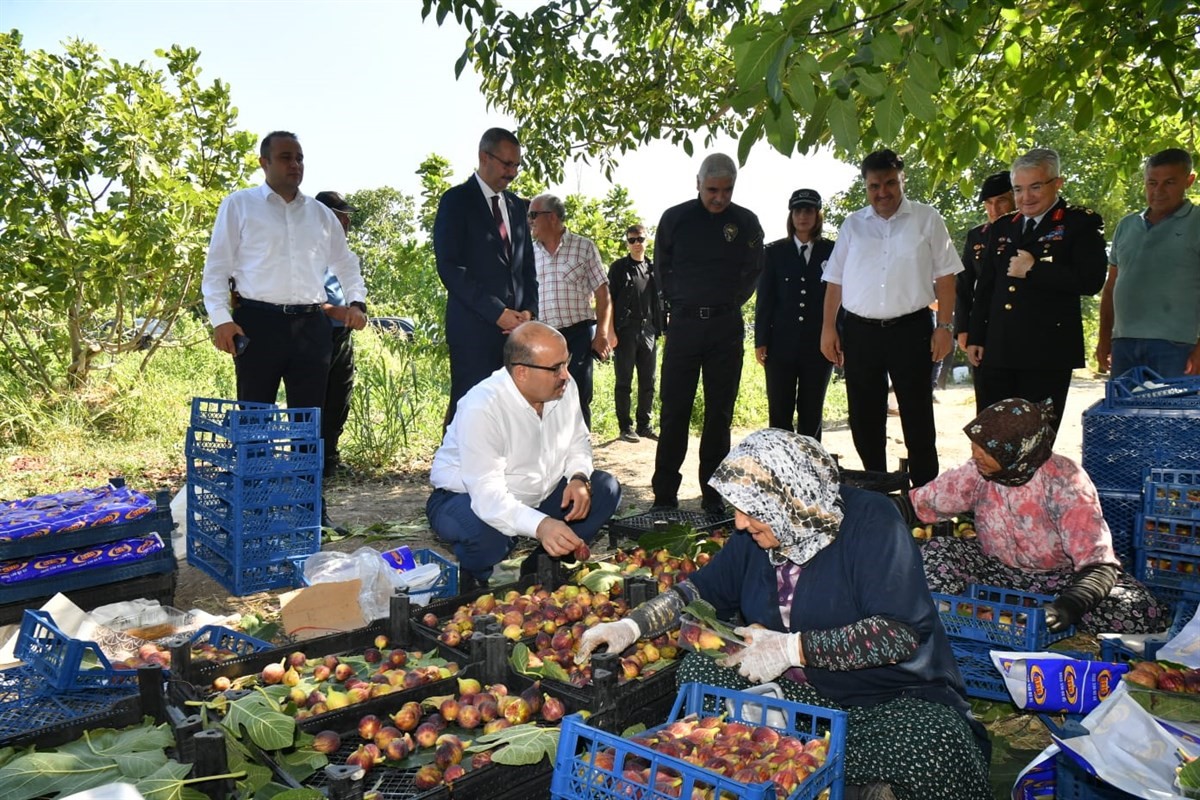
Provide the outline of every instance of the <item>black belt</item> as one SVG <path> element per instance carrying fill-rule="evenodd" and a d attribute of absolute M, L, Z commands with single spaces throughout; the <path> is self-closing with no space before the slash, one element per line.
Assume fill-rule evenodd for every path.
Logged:
<path fill-rule="evenodd" d="M 738 306 L 731 304 L 723 304 L 725 305 L 705 306 L 688 306 L 684 305 L 671 307 L 671 313 L 678 316 L 706 319 L 730 313 L 738 309 Z"/>
<path fill-rule="evenodd" d="M 596 324 L 596 320 L 590 319 L 586 319 L 558 329 L 560 333 L 566 334 L 568 332 L 572 332 L 576 329 L 586 326 L 590 326 Z"/>
<path fill-rule="evenodd" d="M 287 315 L 308 315 L 322 312 L 323 304 L 274 304 L 240 297 L 238 304 L 243 307 L 264 310 Z"/>
<path fill-rule="evenodd" d="M 846 311 L 846 317 L 851 320 L 878 327 L 890 327 L 899 324 L 921 319 L 932 320 L 932 313 L 930 309 L 924 308 L 899 317 L 888 319 L 883 319 L 865 318 L 848 311 Z"/>

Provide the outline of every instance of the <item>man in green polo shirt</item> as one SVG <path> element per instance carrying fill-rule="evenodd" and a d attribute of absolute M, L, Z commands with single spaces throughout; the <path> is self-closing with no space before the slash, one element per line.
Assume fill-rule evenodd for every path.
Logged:
<path fill-rule="evenodd" d="M 1101 299 L 1100 324 L 1096 356 L 1099 367 L 1117 377 L 1135 366 L 1146 366 L 1165 377 L 1200 374 L 1200 210 L 1184 195 L 1196 180 L 1190 153 L 1173 147 L 1155 154 L 1146 161 L 1144 184 L 1148 207 L 1145 211 L 1127 215 L 1117 226 L 1111 246 L 1108 275 Z"/>

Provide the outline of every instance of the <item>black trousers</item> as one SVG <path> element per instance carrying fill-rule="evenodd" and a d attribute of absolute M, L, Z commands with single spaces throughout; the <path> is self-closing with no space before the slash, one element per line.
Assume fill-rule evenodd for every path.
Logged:
<path fill-rule="evenodd" d="M 877 325 L 850 314 L 846 314 L 842 338 L 850 427 L 856 450 L 865 470 L 887 471 L 886 452 L 887 399 L 889 376 L 898 403 L 903 434 L 908 455 L 909 475 L 914 486 L 924 485 L 937 476 L 939 468 L 937 453 L 931 375 L 932 361 L 930 346 L 933 329 L 932 316 L 922 309 L 888 326 Z"/>
<path fill-rule="evenodd" d="M 1056 432 L 1060 426 L 1071 381 L 1072 369 L 1021 369 L 1001 368 L 986 366 L 986 349 L 985 360 L 975 371 L 975 386 L 977 407 L 981 410 L 1003 399 L 1020 398 L 1033 402 L 1051 399 L 1055 410 L 1053 425 Z"/>
<path fill-rule="evenodd" d="M 687 451 L 691 416 L 699 381 L 703 374 L 704 419 L 699 452 L 699 478 L 704 502 L 720 502 L 720 494 L 706 483 L 730 449 L 730 431 L 742 370 L 744 327 L 740 310 L 735 308 L 725 314 L 705 319 L 674 314 L 666 336 L 661 382 L 660 428 L 652 486 L 656 504 L 676 504 L 682 478 L 680 472 Z"/>
<path fill-rule="evenodd" d="M 286 390 L 287 405 L 292 408 L 324 407 L 332 350 L 331 323 L 322 311 L 299 315 L 286 315 L 272 310 L 242 306 L 233 311 L 234 320 L 251 340 L 243 354 L 235 359 L 238 400 L 269 403 L 276 402 L 281 380 Z"/>
<path fill-rule="evenodd" d="M 590 405 L 593 393 L 593 356 L 592 343 L 595 333 L 596 323 L 588 319 L 558 330 L 565 338 L 570 357 L 568 370 L 578 389 L 581 409 L 585 424 L 590 431 L 591 425 Z"/>
<path fill-rule="evenodd" d="M 352 330 L 347 327 L 332 327 L 332 352 L 322 418 L 322 437 L 324 441 L 324 458 L 326 466 L 333 466 L 340 463 L 338 444 L 349 414 L 355 374 L 354 352 Z"/>
<path fill-rule="evenodd" d="M 765 377 L 770 427 L 793 431 L 820 440 L 825 397 L 833 366 L 815 347 L 802 353 L 789 352 L 780 347 L 770 347 L 765 365 Z M 798 422 L 793 429 L 793 418 Z"/>
<path fill-rule="evenodd" d="M 639 320 L 634 323 L 617 329 L 618 343 L 613 355 L 615 376 L 614 395 L 615 408 L 619 429 L 623 431 L 632 428 L 635 418 L 637 431 L 651 428 L 651 416 L 656 380 L 656 331 L 651 323 Z M 631 414 L 631 398 L 635 368 L 638 382 L 636 417 Z"/>

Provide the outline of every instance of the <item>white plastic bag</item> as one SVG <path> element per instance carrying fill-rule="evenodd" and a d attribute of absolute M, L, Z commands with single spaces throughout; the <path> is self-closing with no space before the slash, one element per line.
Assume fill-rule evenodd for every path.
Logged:
<path fill-rule="evenodd" d="M 359 604 L 365 620 L 371 621 L 389 616 L 390 598 L 393 593 L 392 571 L 379 552 L 371 547 L 362 547 L 352 553 L 324 551 L 311 555 L 304 563 L 304 575 L 309 584 L 344 581 L 358 579 L 362 582 L 359 598 Z"/>

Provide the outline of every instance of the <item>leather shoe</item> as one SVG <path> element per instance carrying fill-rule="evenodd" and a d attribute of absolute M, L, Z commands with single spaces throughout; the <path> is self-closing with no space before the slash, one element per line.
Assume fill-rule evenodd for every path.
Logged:
<path fill-rule="evenodd" d="M 637 435 L 644 438 L 654 441 L 658 441 L 659 437 L 657 433 L 652 429 L 647 427 L 648 428 L 641 428 L 637 430 Z"/>
<path fill-rule="evenodd" d="M 706 500 L 702 501 L 702 508 L 703 512 L 710 516 L 728 516 L 727 508 L 724 500 Z"/>
<path fill-rule="evenodd" d="M 649 511 L 652 513 L 667 511 L 677 510 L 679 505 L 677 500 L 661 500 L 656 497 Z"/>
<path fill-rule="evenodd" d="M 486 589 L 490 585 L 487 579 L 479 579 L 473 575 L 463 570 L 460 570 L 459 579 L 459 593 L 462 594 L 478 589 Z"/>
<path fill-rule="evenodd" d="M 331 529 L 340 536 L 348 536 L 351 532 L 343 526 L 336 525 L 329 517 L 324 505 L 322 505 L 321 518 L 321 527 Z"/>
<path fill-rule="evenodd" d="M 640 439 L 639 435 L 629 428 L 626 428 L 621 431 L 619 438 L 623 441 L 631 443 L 638 443 Z"/>

